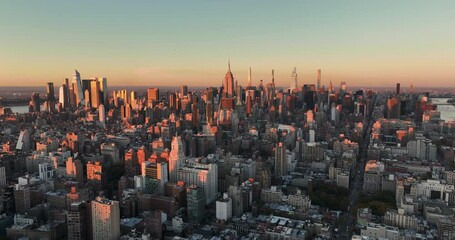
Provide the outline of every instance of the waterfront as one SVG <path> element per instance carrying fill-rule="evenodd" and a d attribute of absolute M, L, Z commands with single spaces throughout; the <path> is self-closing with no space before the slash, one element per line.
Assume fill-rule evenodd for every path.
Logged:
<path fill-rule="evenodd" d="M 441 114 L 441 119 L 445 120 L 446 121 L 455 121 L 455 106 L 451 104 L 447 104 L 447 100 L 451 99 L 449 98 L 431 98 L 432 102 L 438 106 L 437 109 Z M 29 107 L 25 105 L 22 105 L 18 106 L 12 106 L 10 107 L 13 113 L 27 113 L 29 109 Z M 41 109 L 43 109 L 43 105 L 41 105 Z"/>
<path fill-rule="evenodd" d="M 433 98 L 431 99 L 434 104 L 437 105 L 437 110 L 440 111 L 441 115 L 441 119 L 445 120 L 446 121 L 455 121 L 455 106 L 452 104 L 448 104 L 447 101 L 451 98 Z"/>
<path fill-rule="evenodd" d="M 10 106 L 9 109 L 10 107 L 13 113 L 17 113 L 21 114 L 26 113 L 29 111 L 29 106 L 23 105 L 19 105 L 21 106 Z M 41 105 L 41 108 L 43 108 L 43 105 Z"/>

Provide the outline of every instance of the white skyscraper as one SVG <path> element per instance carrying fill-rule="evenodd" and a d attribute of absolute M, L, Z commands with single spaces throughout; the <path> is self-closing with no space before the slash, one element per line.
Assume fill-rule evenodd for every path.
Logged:
<path fill-rule="evenodd" d="M 227 195 L 229 194 L 225 193 L 223 194 L 223 198 L 216 201 L 216 217 L 218 220 L 222 220 L 226 221 L 232 218 L 232 199 Z"/>
<path fill-rule="evenodd" d="M 73 76 L 73 83 L 75 87 L 74 92 L 75 90 L 76 100 L 76 104 L 77 106 L 82 105 L 80 106 L 85 106 L 85 104 L 83 92 L 82 88 L 81 81 L 80 73 L 76 70 L 75 69 L 75 73 Z"/>
<path fill-rule="evenodd" d="M 16 147 L 16 150 L 19 150 L 23 152 L 28 153 L 30 150 L 30 135 L 28 131 L 29 130 L 23 129 L 25 130 L 21 130 L 21 132 L 20 132 Z"/>
<path fill-rule="evenodd" d="M 196 185 L 203 188 L 205 193 L 206 201 L 206 205 L 216 200 L 217 195 L 218 191 L 218 165 L 213 163 L 207 164 L 200 163 L 193 161 L 188 161 L 182 168 L 178 170 L 178 181 L 182 181 L 189 185 Z"/>
<path fill-rule="evenodd" d="M 59 102 L 61 105 L 63 109 L 69 108 L 69 101 L 68 90 L 68 86 L 65 84 L 63 84 L 59 89 Z"/>
<path fill-rule="evenodd" d="M 291 77 L 291 81 L 290 90 L 291 92 L 296 89 L 297 89 L 298 84 L 297 82 L 297 78 L 296 67 L 294 67 Z"/>
<path fill-rule="evenodd" d="M 171 151 L 169 155 L 169 181 L 172 182 L 176 183 L 177 181 L 178 170 L 181 166 L 185 158 L 185 156 L 183 148 L 183 144 L 181 139 L 181 137 L 177 137 L 177 136 L 173 138 L 171 145 Z"/>

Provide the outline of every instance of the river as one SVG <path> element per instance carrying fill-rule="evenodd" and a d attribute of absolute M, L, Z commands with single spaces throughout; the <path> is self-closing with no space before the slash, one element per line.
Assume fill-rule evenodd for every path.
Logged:
<path fill-rule="evenodd" d="M 447 101 L 451 98 L 431 98 L 432 103 L 436 105 L 437 105 L 437 109 L 441 114 L 441 119 L 445 120 L 446 121 L 455 121 L 455 106 L 451 104 L 448 104 Z"/>
<path fill-rule="evenodd" d="M 6 107 L 11 108 L 12 112 L 15 113 L 23 114 L 24 113 L 28 113 L 29 111 L 29 106 L 27 105 L 21 105 L 17 106 L 8 106 Z M 44 105 L 41 105 L 41 110 L 45 109 L 44 108 Z"/>

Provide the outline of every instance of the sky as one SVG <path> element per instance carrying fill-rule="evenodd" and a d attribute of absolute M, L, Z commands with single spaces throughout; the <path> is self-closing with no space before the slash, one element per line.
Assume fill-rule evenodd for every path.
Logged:
<path fill-rule="evenodd" d="M 271 1 L 265 0 L 193 1 L 183 0 L 153 1 L 81 0 L 77 1 L 45 0 L 0 1 L 0 86 L 40 86 L 52 81 L 57 87 L 77 69 L 83 78 L 98 77 L 107 77 L 109 85 L 126 86 L 171 86 L 184 84 L 192 86 L 220 86 L 226 72 L 229 58 L 234 78 L 242 85 L 246 85 L 248 68 L 252 68 L 253 84 L 258 84 L 261 79 L 266 83 L 271 81 L 271 70 L 275 70 L 276 85 L 285 87 L 290 85 L 292 69 L 297 68 L 299 86 L 305 83 L 315 83 L 317 70 L 322 68 L 322 84 L 327 86 L 330 80 L 336 86 L 343 80 L 350 86 L 386 86 L 400 82 L 404 88 L 412 83 L 415 87 L 455 87 L 455 1 L 399 0 L 365 0 Z"/>

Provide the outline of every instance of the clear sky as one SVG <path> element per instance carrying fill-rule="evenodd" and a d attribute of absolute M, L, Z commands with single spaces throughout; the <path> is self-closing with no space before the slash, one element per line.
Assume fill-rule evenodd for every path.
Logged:
<path fill-rule="evenodd" d="M 276 83 L 280 86 L 289 86 L 293 66 L 297 67 L 299 84 L 315 82 L 317 69 L 322 68 L 322 83 L 327 86 L 330 79 L 337 86 L 340 81 L 345 81 L 351 86 L 371 86 L 390 85 L 400 81 L 404 88 L 412 82 L 416 87 L 433 86 L 455 87 L 455 1 L 401 0 L 373 0 L 344 1 L 339 0 L 297 1 L 235 0 L 223 1 L 210 0 L 202 1 L 148 1 L 38 0 L 0 1 L 0 86 L 41 85 L 51 80 L 59 87 L 63 78 L 72 76 L 74 69 L 78 69 L 83 78 L 97 77 L 107 77 L 110 85 L 132 85 L 165 86 L 185 84 L 196 86 L 220 86 L 230 57 L 233 75 L 242 85 L 246 84 L 248 67 L 252 67 L 254 85 L 262 78 L 267 84 L 271 78 L 271 68 L 275 69 Z"/>

